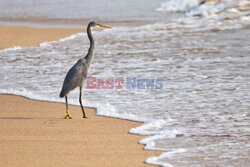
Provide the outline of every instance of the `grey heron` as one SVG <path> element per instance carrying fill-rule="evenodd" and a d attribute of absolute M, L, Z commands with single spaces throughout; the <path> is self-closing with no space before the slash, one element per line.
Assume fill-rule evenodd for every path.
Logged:
<path fill-rule="evenodd" d="M 77 87 L 81 88 L 80 89 L 79 100 L 81 107 L 81 109 L 83 114 L 83 118 L 87 118 L 86 117 L 83 106 L 82 105 L 82 89 L 83 83 L 87 76 L 88 68 L 90 65 L 91 60 L 93 55 L 94 47 L 95 46 L 94 39 L 92 35 L 92 28 L 95 27 L 99 27 L 110 28 L 111 30 L 111 27 L 99 24 L 94 22 L 90 22 L 87 27 L 87 31 L 88 37 L 90 41 L 90 46 L 88 52 L 85 57 L 82 58 L 77 61 L 76 64 L 74 64 L 68 72 L 64 80 L 64 81 L 61 92 L 60 93 L 60 98 L 65 97 L 66 108 L 66 112 L 65 119 L 67 118 L 71 119 L 72 118 L 69 113 L 67 96 L 69 92 Z"/>

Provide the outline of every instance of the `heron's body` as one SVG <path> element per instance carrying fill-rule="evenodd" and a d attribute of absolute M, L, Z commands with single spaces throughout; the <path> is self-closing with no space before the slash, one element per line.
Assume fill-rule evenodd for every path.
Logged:
<path fill-rule="evenodd" d="M 82 93 L 82 89 L 83 83 L 87 76 L 88 68 L 90 64 L 93 55 L 94 47 L 94 39 L 92 35 L 92 27 L 99 26 L 99 27 L 112 28 L 110 27 L 101 25 L 94 22 L 90 22 L 87 28 L 87 31 L 88 37 L 90 41 L 90 47 L 87 54 L 84 58 L 79 59 L 75 65 L 69 70 L 65 78 L 62 89 L 60 95 L 60 97 L 65 97 L 66 105 L 66 113 L 65 118 L 69 117 L 70 119 L 71 117 L 69 114 L 68 108 L 67 95 L 69 92 L 77 87 L 81 88 L 80 89 L 80 93 L 79 100 L 83 114 L 84 119 L 86 117 L 83 106 L 82 105 L 81 97 Z"/>
<path fill-rule="evenodd" d="M 83 85 L 83 81 L 86 79 L 87 75 L 88 65 L 86 63 L 86 59 L 84 58 L 80 59 L 79 59 L 77 63 L 69 70 L 65 78 L 62 89 L 60 95 L 60 97 L 63 97 L 69 93 L 69 92 L 77 87 L 81 87 Z"/>

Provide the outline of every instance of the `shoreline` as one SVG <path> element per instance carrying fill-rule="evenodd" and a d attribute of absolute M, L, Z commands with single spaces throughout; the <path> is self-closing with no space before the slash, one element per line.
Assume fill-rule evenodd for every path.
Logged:
<path fill-rule="evenodd" d="M 8 48 L 17 46 L 24 47 L 38 46 L 41 43 L 51 41 L 55 41 L 60 39 L 71 35 L 77 33 L 86 31 L 82 28 L 83 29 L 75 28 L 37 28 L 18 26 L 0 26 L 0 33 L 1 31 L 0 40 L 0 50 L 2 50 Z"/>
<path fill-rule="evenodd" d="M 163 152 L 159 151 L 154 151 L 144 150 L 144 146 L 138 143 L 144 136 L 130 134 L 129 129 L 142 125 L 142 123 L 108 117 L 96 116 L 96 110 L 92 108 L 85 108 L 88 119 L 82 119 L 80 106 L 68 105 L 73 119 L 67 121 L 62 117 L 65 113 L 65 103 L 34 100 L 18 95 L 0 94 L 0 127 L 0 145 L 1 149 L 0 156 L 0 166 L 6 167 L 25 166 L 54 166 L 55 164 L 58 166 L 114 166 L 153 166 L 145 163 L 146 159 L 152 156 L 158 156 Z M 5 49 L 10 47 L 19 46 L 23 47 L 36 46 L 43 42 L 55 41 L 79 32 L 84 32 L 84 29 L 50 28 L 39 28 L 8 26 L 0 26 L 0 50 Z"/>
<path fill-rule="evenodd" d="M 36 18 L 28 17 L 30 18 L 0 18 L 0 27 L 2 26 L 17 27 L 25 27 L 42 29 L 46 28 L 51 29 L 51 28 L 60 29 L 84 29 L 86 26 L 91 20 L 77 19 L 65 19 L 67 18 L 62 19 L 58 19 L 54 18 L 55 19 L 44 18 L 40 17 Z M 137 20 L 138 21 L 132 20 L 121 20 L 123 21 L 117 20 L 98 20 L 97 18 L 96 22 L 114 27 L 121 27 L 125 26 L 126 27 L 130 27 L 141 26 L 153 23 L 155 21 L 153 20 L 149 21 Z"/>

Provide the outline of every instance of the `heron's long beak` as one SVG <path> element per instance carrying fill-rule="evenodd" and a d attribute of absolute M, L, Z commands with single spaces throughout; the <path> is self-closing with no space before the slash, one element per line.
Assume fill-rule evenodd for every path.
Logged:
<path fill-rule="evenodd" d="M 105 25 L 97 24 L 100 28 L 101 27 L 112 29 L 113 28 Z"/>

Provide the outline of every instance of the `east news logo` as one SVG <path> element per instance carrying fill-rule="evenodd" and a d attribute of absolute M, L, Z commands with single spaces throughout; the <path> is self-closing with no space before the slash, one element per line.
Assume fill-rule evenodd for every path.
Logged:
<path fill-rule="evenodd" d="M 126 77 L 126 84 L 124 81 L 125 81 L 123 78 L 112 78 L 104 79 L 93 77 L 87 77 L 87 84 L 86 88 L 89 89 L 130 89 L 163 89 L 163 78 L 151 79 L 140 78 L 134 77 Z"/>

